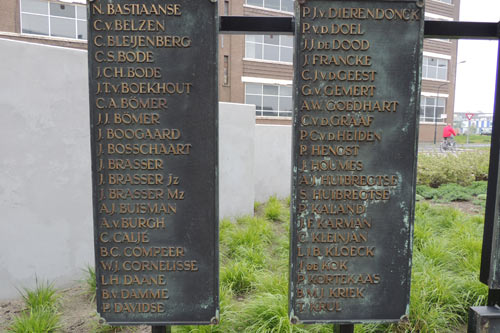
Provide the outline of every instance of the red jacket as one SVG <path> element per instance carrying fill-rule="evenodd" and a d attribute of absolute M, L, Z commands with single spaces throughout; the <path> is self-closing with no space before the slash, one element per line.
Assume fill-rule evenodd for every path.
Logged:
<path fill-rule="evenodd" d="M 448 125 L 444 127 L 443 132 L 443 138 L 446 138 L 452 136 L 456 136 L 456 132 L 454 130 L 451 126 L 452 125 Z"/>

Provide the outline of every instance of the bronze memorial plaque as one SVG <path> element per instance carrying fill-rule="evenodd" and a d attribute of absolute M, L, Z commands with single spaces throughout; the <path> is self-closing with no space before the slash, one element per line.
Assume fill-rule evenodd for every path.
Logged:
<path fill-rule="evenodd" d="M 307 0 L 296 2 L 295 85 L 295 106 L 293 124 L 292 214 L 289 312 L 293 323 L 351 323 L 396 321 L 408 313 L 409 301 L 416 172 L 418 106 L 420 93 L 420 71 L 424 16 L 423 1 L 360 1 Z"/>
<path fill-rule="evenodd" d="M 218 314 L 218 292 L 217 99 L 217 4 L 208 0 L 91 0 L 88 5 L 89 29 L 89 74 L 95 244 L 98 313 L 111 324 L 146 324 L 155 325 L 216 323 Z"/>

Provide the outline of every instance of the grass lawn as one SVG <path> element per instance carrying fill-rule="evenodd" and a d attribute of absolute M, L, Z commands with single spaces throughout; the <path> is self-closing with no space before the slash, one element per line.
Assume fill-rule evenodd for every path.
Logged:
<path fill-rule="evenodd" d="M 469 143 L 472 144 L 487 144 L 491 143 L 491 136 L 487 135 L 470 135 L 469 138 Z M 467 135 L 459 135 L 461 136 L 456 136 L 455 139 L 458 144 L 466 144 L 467 142 Z"/>
<path fill-rule="evenodd" d="M 415 219 L 410 311 L 409 319 L 398 324 L 355 325 L 356 333 L 397 332 L 465 332 L 468 307 L 476 305 L 484 305 L 488 288 L 478 281 L 482 245 L 483 215 L 469 214 L 450 205 L 464 202 L 484 210 L 486 182 L 480 181 L 467 186 L 448 185 L 435 188 L 424 185 L 419 185 Z M 291 325 L 288 318 L 288 281 L 290 201 L 271 197 L 267 203 L 255 203 L 255 216 L 244 216 L 234 220 L 223 220 L 220 224 L 220 324 L 215 326 L 173 326 L 172 332 L 186 332 L 255 333 L 332 332 L 332 325 Z M 12 322 L 11 332 L 56 332 L 61 325 L 58 317 L 66 310 L 58 306 L 57 298 L 51 286 L 47 284 L 39 287 L 34 291 L 25 291 L 23 295 L 27 308 Z M 130 332 L 128 328 L 120 328 L 101 325 L 97 323 L 91 332 Z M 88 289 L 95 293 L 94 276 L 89 268 Z M 131 327 L 130 331 L 143 332 Z"/>

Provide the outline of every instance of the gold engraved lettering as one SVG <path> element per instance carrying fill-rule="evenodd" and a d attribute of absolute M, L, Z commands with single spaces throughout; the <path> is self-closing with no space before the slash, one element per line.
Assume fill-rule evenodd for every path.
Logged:
<path fill-rule="evenodd" d="M 192 145 L 190 144 L 146 144 L 148 143 L 140 144 L 125 144 L 117 143 L 113 144 L 111 143 L 107 145 L 107 154 L 128 155 L 189 155 Z"/>
<path fill-rule="evenodd" d="M 98 82 L 96 94 L 104 93 L 127 94 L 180 94 L 190 94 L 192 85 L 192 83 L 160 82 L 162 83 L 154 82 L 122 82 L 115 84 L 108 82 Z"/>
<path fill-rule="evenodd" d="M 390 190 L 374 189 L 364 189 L 360 190 L 354 189 L 347 189 L 343 190 L 337 189 L 336 190 L 314 189 L 311 198 L 314 200 L 335 200 L 370 201 L 377 201 L 382 200 L 386 201 L 390 199 Z"/>
<path fill-rule="evenodd" d="M 139 97 L 121 98 L 106 98 L 100 97 L 96 99 L 96 105 L 97 109 L 125 109 L 140 110 L 144 109 L 149 110 L 163 110 L 167 109 L 167 98 L 143 98 Z"/>
<path fill-rule="evenodd" d="M 163 303 L 114 303 L 114 312 L 117 313 L 123 313 L 121 312 L 128 313 L 165 313 L 165 308 Z"/>
<path fill-rule="evenodd" d="M 99 40 L 101 46 L 130 48 L 148 47 L 165 48 L 188 48 L 192 46 L 192 39 L 188 36 L 166 35 L 157 35 L 153 36 L 145 35 L 108 35 L 105 41 Z"/>
<path fill-rule="evenodd" d="M 125 299 L 167 299 L 169 298 L 167 289 L 144 289 L 146 290 L 140 289 L 122 289 L 120 292 L 120 298 Z"/>
<path fill-rule="evenodd" d="M 114 220 L 107 220 L 106 218 L 102 218 L 100 222 L 101 227 L 108 229 L 114 228 L 129 229 L 165 229 L 165 217 L 150 217 L 146 218 L 142 217 L 125 217 L 120 219 Z"/>
<path fill-rule="evenodd" d="M 135 200 L 159 200 L 164 199 L 164 190 L 160 189 L 136 189 L 132 190 L 130 189 L 126 189 L 108 188 L 108 199 L 113 200 L 128 200 L 126 199 Z"/>
<path fill-rule="evenodd" d="M 105 31 L 144 32 L 165 32 L 165 22 L 163 21 L 147 19 L 149 20 L 131 20 L 123 19 L 125 20 L 104 21 L 97 19 L 93 21 L 93 27 L 95 31 Z"/>
<path fill-rule="evenodd" d="M 160 68 L 156 67 L 97 67 L 96 78 L 136 78 L 141 79 L 145 78 L 152 79 L 150 78 L 158 79 L 162 78 L 161 72 Z"/>
<path fill-rule="evenodd" d="M 337 40 L 323 41 L 315 39 L 304 39 L 302 51 L 327 50 L 334 51 L 367 51 L 370 47 L 370 42 L 367 40 Z M 327 33 L 329 29 L 325 26 L 319 27 L 324 29 L 325 31 L 320 34 Z M 317 27 L 313 26 L 313 30 L 316 30 Z"/>
<path fill-rule="evenodd" d="M 108 184 L 113 185 L 163 185 L 163 174 L 150 173 L 152 174 L 108 174 Z"/>
<path fill-rule="evenodd" d="M 401 9 L 387 8 L 388 9 L 374 8 L 329 8 L 327 19 L 344 19 L 373 20 L 386 20 L 391 21 L 395 20 L 410 21 L 417 21 L 421 20 L 421 9 L 409 9 L 405 8 Z M 315 8 L 312 17 L 318 17 L 318 14 Z"/>
<path fill-rule="evenodd" d="M 366 207 L 362 204 L 316 204 L 312 203 L 310 208 L 312 213 L 328 215 L 361 215 L 366 213 Z M 307 207 L 304 203 L 299 206 L 299 212 L 305 211 Z"/>
<path fill-rule="evenodd" d="M 315 130 L 300 130 L 300 140 L 321 141 L 353 142 L 370 142 L 381 141 L 381 135 L 376 132 L 372 131 L 356 130 L 341 130 L 334 132 L 329 132 L 325 133 Z M 342 126 L 347 126 L 345 125 L 339 125 Z"/>
<path fill-rule="evenodd" d="M 181 271 L 192 272 L 196 272 L 199 270 L 197 260 L 187 260 L 183 261 L 177 260 L 141 260 L 131 261 L 127 260 L 122 262 L 121 268 L 125 271 L 145 272 L 146 271 L 171 272 Z"/>
<path fill-rule="evenodd" d="M 307 84 L 303 84 L 301 88 L 301 92 L 303 96 L 330 96 L 341 97 L 345 96 L 352 97 L 373 97 L 376 89 L 375 85 L 352 85 L 348 86 L 334 85 L 325 85 L 321 87 L 313 87 Z"/>
<path fill-rule="evenodd" d="M 299 218 L 300 224 L 300 228 L 306 228 L 310 229 L 314 228 L 319 229 L 335 229 L 333 230 L 342 229 L 351 229 L 355 230 L 364 229 L 369 229 L 372 227 L 372 223 L 370 219 L 366 218 L 354 217 L 347 218 L 324 219 L 320 218 Z"/>
<path fill-rule="evenodd" d="M 310 145 L 310 156 L 344 156 L 348 157 L 353 156 L 357 156 L 359 152 L 359 145 L 346 146 L 340 145 Z"/>
<path fill-rule="evenodd" d="M 313 65 L 326 66 L 351 66 L 355 67 L 357 66 L 366 67 L 370 67 L 372 64 L 372 57 L 368 55 L 326 55 L 314 54 L 310 55 L 304 54 L 304 65 L 309 64 Z"/>
<path fill-rule="evenodd" d="M 185 254 L 185 248 L 181 247 L 165 247 L 167 246 L 157 247 L 154 246 L 150 247 L 126 247 L 123 253 L 125 257 L 159 257 L 157 256 L 164 257 L 183 257 Z"/>
<path fill-rule="evenodd" d="M 108 62 L 111 63 L 153 63 L 154 59 L 153 57 L 154 53 L 151 51 L 107 51 L 106 53 L 103 51 L 96 51 L 94 55 L 94 60 L 98 63 Z"/>
<path fill-rule="evenodd" d="M 146 230 L 139 232 L 114 232 L 112 235 L 108 232 L 101 232 L 99 236 L 99 241 L 103 243 L 107 243 L 111 242 L 118 243 L 131 243 L 135 244 L 140 243 L 149 243 L 149 236 Z"/>
<path fill-rule="evenodd" d="M 114 124 L 129 125 L 160 125 L 159 118 L 160 120 L 160 115 L 156 113 L 140 113 L 138 114 L 125 112 L 120 114 L 115 112 L 112 119 Z"/>
<path fill-rule="evenodd" d="M 374 82 L 375 80 L 376 71 L 372 70 L 341 70 L 334 72 L 335 71 L 306 70 L 301 71 L 301 76 L 303 80 L 308 81 L 316 82 L 317 81 L 328 81 L 351 82 Z"/>
<path fill-rule="evenodd" d="M 159 159 L 108 159 L 107 164 L 107 168 L 110 170 L 163 170 L 163 166 L 164 164 L 163 160 Z"/>
<path fill-rule="evenodd" d="M 105 248 L 107 247 L 100 247 L 99 252 L 101 257 L 118 257 L 120 256 L 119 251 L 117 247 Z"/>
<path fill-rule="evenodd" d="M 181 135 L 179 129 L 140 129 L 142 128 L 137 129 L 129 128 L 125 129 L 117 128 L 111 128 L 106 130 L 106 139 L 110 140 L 114 139 L 125 140 L 178 140 Z"/>
<path fill-rule="evenodd" d="M 162 215 L 166 214 L 169 215 L 177 213 L 177 209 L 175 204 L 155 203 L 120 203 L 118 207 L 117 213 L 122 214 L 149 214 L 147 215 L 155 214 Z"/>
<path fill-rule="evenodd" d="M 312 312 L 341 312 L 341 307 L 339 302 L 311 302 L 309 305 L 309 310 Z"/>
<path fill-rule="evenodd" d="M 138 16 L 181 16 L 181 4 L 117 4 L 111 3 L 107 5 L 107 15 L 116 15 L 127 16 L 131 15 Z"/>
<path fill-rule="evenodd" d="M 185 192 L 184 191 L 180 191 L 177 189 L 174 190 L 168 189 L 168 195 L 167 199 L 178 200 L 184 200 L 184 196 Z"/>
<path fill-rule="evenodd" d="M 134 275 L 136 274 L 130 275 L 127 274 L 122 276 L 122 284 L 127 286 L 131 285 L 136 286 L 163 286 L 167 285 L 167 280 L 165 274 L 150 275 L 144 276 L 146 275 Z"/>
<path fill-rule="evenodd" d="M 332 284 L 341 285 L 354 285 L 358 284 L 367 285 L 376 284 L 380 283 L 380 274 L 343 274 L 337 273 L 335 274 L 307 274 L 307 284 L 312 285 Z M 347 267 L 343 270 L 347 271 Z"/>

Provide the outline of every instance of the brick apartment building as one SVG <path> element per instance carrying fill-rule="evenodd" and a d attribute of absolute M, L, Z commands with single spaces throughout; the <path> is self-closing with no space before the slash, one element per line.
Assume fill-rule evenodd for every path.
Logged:
<path fill-rule="evenodd" d="M 226 102 L 255 104 L 257 108 L 256 117 L 258 123 L 281 124 L 291 124 L 292 109 L 293 47 L 293 35 L 221 35 L 219 37 L 219 101 Z M 85 0 L 66 0 L 62 1 L 42 0 L 1 0 L 0 5 L 0 38 L 6 38 L 53 45 L 85 49 L 87 45 L 86 18 Z M 420 141 L 433 141 L 436 132 L 439 141 L 441 131 L 446 122 L 453 123 L 456 66 L 457 68 L 457 40 L 425 39 L 422 73 L 422 87 L 420 121 Z M 246 16 L 293 16 L 293 0 L 219 0 L 219 15 Z M 460 0 L 427 0 L 425 20 L 458 21 Z"/>

